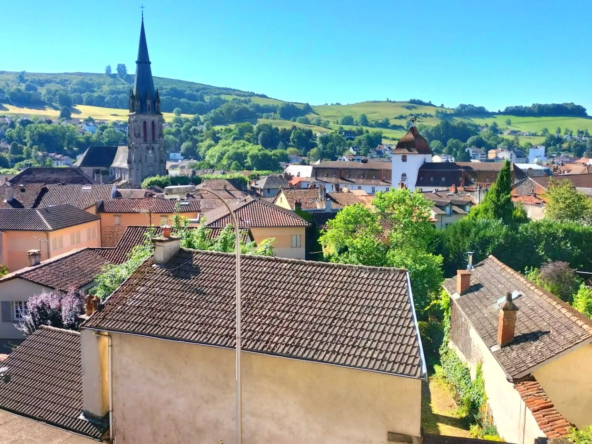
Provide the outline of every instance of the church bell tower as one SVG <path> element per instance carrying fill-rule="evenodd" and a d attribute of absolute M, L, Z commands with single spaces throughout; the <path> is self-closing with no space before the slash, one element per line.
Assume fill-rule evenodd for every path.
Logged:
<path fill-rule="evenodd" d="M 142 182 L 145 178 L 157 175 L 166 175 L 166 155 L 164 151 L 164 136 L 163 131 L 164 119 L 161 112 L 159 94 L 157 89 L 155 92 L 145 33 L 144 24 L 142 16 L 141 30 L 135 78 L 133 88 L 130 92 L 129 107 L 128 136 L 128 160 L 129 182 L 132 187 L 140 187 Z"/>

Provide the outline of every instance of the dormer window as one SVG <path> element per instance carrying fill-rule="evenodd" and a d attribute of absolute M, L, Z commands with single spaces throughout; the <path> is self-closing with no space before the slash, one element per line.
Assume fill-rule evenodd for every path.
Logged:
<path fill-rule="evenodd" d="M 403 182 L 403 183 L 407 181 L 407 177 L 406 173 L 402 173 L 401 178 L 401 182 Z"/>
<path fill-rule="evenodd" d="M 402 155 L 402 162 L 407 162 L 407 155 Z"/>

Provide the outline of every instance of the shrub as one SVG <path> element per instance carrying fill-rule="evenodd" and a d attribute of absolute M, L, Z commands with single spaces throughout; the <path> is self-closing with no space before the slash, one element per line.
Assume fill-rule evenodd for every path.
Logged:
<path fill-rule="evenodd" d="M 9 273 L 9 271 L 8 267 L 2 264 L 0 264 L 0 277 L 4 276 Z"/>
<path fill-rule="evenodd" d="M 572 443 L 575 444 L 592 444 L 592 425 L 588 425 L 581 430 L 574 428 L 571 429 L 567 439 Z"/>
<path fill-rule="evenodd" d="M 571 268 L 567 262 L 558 261 L 552 262 L 548 261 L 539 270 L 533 269 L 526 272 L 528 279 L 536 283 L 564 301 L 571 304 L 575 295 L 578 291 L 581 281 L 576 274 L 574 269 Z"/>

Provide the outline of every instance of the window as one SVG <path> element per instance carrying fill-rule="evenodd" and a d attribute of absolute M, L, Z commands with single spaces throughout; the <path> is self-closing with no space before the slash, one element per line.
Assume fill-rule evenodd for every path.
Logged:
<path fill-rule="evenodd" d="M 81 242 L 80 233 L 80 231 L 76 232 L 74 232 L 70 234 L 70 244 L 73 245 L 77 244 Z"/>
<path fill-rule="evenodd" d="M 407 155 L 402 155 L 402 162 L 407 162 Z"/>
<path fill-rule="evenodd" d="M 11 303 L 12 307 L 12 317 L 13 321 L 20 322 L 24 321 L 24 316 L 28 314 L 28 310 L 27 303 L 24 301 L 14 301 Z"/>
<path fill-rule="evenodd" d="M 145 120 L 143 123 L 143 141 L 146 142 L 147 142 L 147 123 Z"/>
<path fill-rule="evenodd" d="M 407 181 L 407 177 L 406 173 L 402 173 L 401 178 L 401 182 L 403 182 L 403 183 Z"/>
<path fill-rule="evenodd" d="M 90 240 L 96 238 L 96 227 L 92 227 L 87 229 L 87 240 Z"/>
<path fill-rule="evenodd" d="M 168 221 L 168 216 L 166 215 L 161 215 L 160 218 L 160 226 L 167 225 Z"/>
<path fill-rule="evenodd" d="M 372 191 L 370 192 L 375 193 L 375 188 L 373 185 L 372 190 Z"/>
<path fill-rule="evenodd" d="M 291 247 L 294 248 L 301 248 L 301 235 L 292 235 L 291 240 Z"/>
<path fill-rule="evenodd" d="M 360 190 L 361 190 L 361 186 L 358 186 L 357 189 Z"/>
<path fill-rule="evenodd" d="M 156 141 L 155 124 L 154 120 L 151 124 L 152 134 L 152 141 Z"/>
<path fill-rule="evenodd" d="M 121 215 L 114 215 L 114 225 L 118 226 L 119 224 L 120 226 L 121 220 Z"/>
<path fill-rule="evenodd" d="M 63 248 L 63 241 L 62 236 L 57 236 L 51 239 L 51 250 L 54 251 L 58 250 Z"/>
<path fill-rule="evenodd" d="M 387 186 L 385 191 L 388 192 L 389 192 L 390 188 L 388 187 Z"/>

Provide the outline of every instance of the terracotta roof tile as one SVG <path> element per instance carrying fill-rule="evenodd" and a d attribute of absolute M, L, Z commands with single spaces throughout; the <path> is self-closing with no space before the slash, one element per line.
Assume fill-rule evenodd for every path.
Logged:
<path fill-rule="evenodd" d="M 174 213 L 177 201 L 157 198 L 131 199 L 122 198 L 106 200 L 99 206 L 99 212 L 106 213 L 139 213 L 149 211 L 156 213 Z M 201 201 L 198 199 L 191 199 L 187 201 L 180 202 L 179 209 L 179 213 L 192 212 L 201 212 Z"/>
<path fill-rule="evenodd" d="M 78 332 L 47 327 L 41 327 L 12 352 L 1 365 L 8 368 L 9 381 L 0 384 L 0 408 L 97 439 L 101 438 L 105 428 L 80 418 L 83 406 L 82 391 L 82 375 L 80 337 Z"/>
<path fill-rule="evenodd" d="M 534 196 L 530 196 L 526 195 L 527 196 L 512 196 L 512 201 L 516 203 L 521 203 L 527 205 L 539 205 L 544 203 L 544 201 Z"/>
<path fill-rule="evenodd" d="M 270 203 L 250 197 L 248 197 L 237 203 L 230 204 L 231 209 L 236 215 L 239 220 L 240 228 L 273 227 L 305 227 L 309 225 L 306 221 L 295 213 Z M 232 223 L 232 219 L 228 210 L 225 206 L 204 214 L 207 226 L 213 228 L 217 227 L 222 228 Z"/>
<path fill-rule="evenodd" d="M 513 385 L 518 392 L 528 408 L 530 409 L 539 427 L 545 434 L 549 438 L 559 438 L 567 436 L 572 425 L 563 415 L 556 410 L 553 403 L 548 397 L 542 386 L 535 380 L 531 381 L 526 381 Z"/>
<path fill-rule="evenodd" d="M 520 291 L 524 294 L 513 301 L 519 308 L 517 317 L 515 340 L 508 345 L 491 352 L 510 378 L 519 378 L 529 375 L 533 368 L 551 359 L 578 344 L 592 339 L 592 321 L 550 293 L 529 281 L 519 273 L 491 256 L 475 266 L 471 276 L 471 289 L 455 301 L 485 343 L 490 348 L 497 344 L 498 313 L 494 304 L 508 292 Z M 444 287 L 451 295 L 456 293 L 456 277 L 444 281 Z"/>
<path fill-rule="evenodd" d="M 98 217 L 68 204 L 40 209 L 0 209 L 0 230 L 9 231 L 51 231 L 99 220 Z"/>
<path fill-rule="evenodd" d="M 400 154 L 433 154 L 426 139 L 422 136 L 420 134 L 416 126 L 411 126 L 406 134 L 399 139 L 393 153 Z"/>
<path fill-rule="evenodd" d="M 9 183 L 18 185 L 21 184 L 30 184 L 34 183 L 41 184 L 97 184 L 94 180 L 86 175 L 78 168 L 72 167 L 68 168 L 38 167 L 31 167 L 24 170 L 20 173 L 9 180 Z"/>
<path fill-rule="evenodd" d="M 243 347 L 246 351 L 327 363 L 419 378 L 425 370 L 407 286 L 407 271 L 398 269 L 355 266 L 252 256 L 241 256 L 242 291 Z M 235 347 L 235 332 L 234 254 L 192 251 L 182 249 L 163 267 L 154 267 L 151 259 L 144 263 L 106 302 L 102 311 L 94 313 L 82 327 L 131 333 L 229 348 Z"/>
<path fill-rule="evenodd" d="M 127 226 L 108 226 L 102 225 L 101 230 L 101 247 L 105 248 L 109 248 L 116 247 L 127 228 Z"/>

